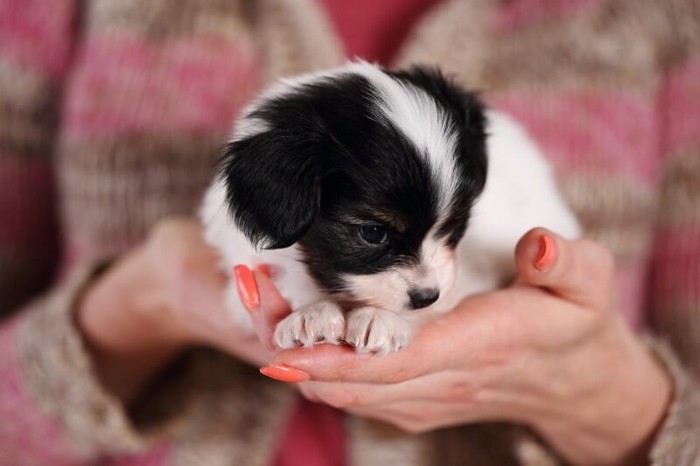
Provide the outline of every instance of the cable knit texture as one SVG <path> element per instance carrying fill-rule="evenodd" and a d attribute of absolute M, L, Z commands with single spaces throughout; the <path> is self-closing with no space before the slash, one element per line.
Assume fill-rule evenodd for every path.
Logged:
<path fill-rule="evenodd" d="M 128 414 L 99 384 L 72 316 L 82 289 L 90 284 L 95 265 L 136 245 L 157 221 L 171 215 L 192 215 L 213 172 L 213 165 L 239 111 L 262 87 L 279 77 L 335 66 L 344 60 L 341 44 L 321 3 L 313 0 L 148 0 L 0 0 L 0 319 L 0 463 L 18 465 L 110 464 L 117 465 L 270 465 L 297 395 L 288 387 L 260 377 L 256 370 L 212 350 L 193 350 L 176 362 Z M 700 3 L 694 0 L 446 0 L 426 12 L 400 50 L 394 65 L 437 64 L 464 84 L 481 90 L 489 104 L 512 115 L 526 127 L 554 166 L 563 194 L 582 222 L 586 235 L 605 244 L 616 255 L 619 308 L 632 328 L 655 335 L 648 344 L 675 382 L 674 399 L 654 440 L 650 462 L 658 466 L 700 465 L 700 211 Z M 350 417 L 347 423 L 349 465 L 558 465 L 557 457 L 522 426 L 491 424 L 448 429 L 412 436 L 383 424 Z"/>

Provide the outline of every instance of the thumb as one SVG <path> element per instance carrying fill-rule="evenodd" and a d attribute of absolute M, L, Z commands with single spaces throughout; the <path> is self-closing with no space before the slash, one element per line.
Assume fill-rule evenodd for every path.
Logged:
<path fill-rule="evenodd" d="M 517 277 L 518 282 L 547 289 L 554 294 L 586 307 L 602 310 L 610 309 L 613 294 L 614 272 L 614 260 L 609 250 L 600 244 L 586 239 L 568 240 L 544 228 L 535 228 L 526 233 L 517 244 L 515 254 Z"/>
<path fill-rule="evenodd" d="M 242 302 L 247 303 L 246 307 L 251 317 L 256 332 L 261 342 L 269 349 L 276 349 L 273 340 L 274 331 L 278 323 L 291 312 L 289 305 L 279 292 L 267 274 L 259 270 L 254 272 L 244 265 L 238 265 L 235 269 L 237 287 Z"/>

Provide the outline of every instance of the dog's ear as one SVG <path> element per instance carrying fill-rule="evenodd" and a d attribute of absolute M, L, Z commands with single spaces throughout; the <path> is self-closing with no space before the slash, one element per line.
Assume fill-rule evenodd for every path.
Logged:
<path fill-rule="evenodd" d="M 272 249 L 288 247 L 300 239 L 311 226 L 319 210 L 321 193 L 320 180 L 320 161 L 318 155 L 318 143 L 309 136 L 290 128 L 275 128 L 231 142 L 227 146 L 223 157 L 220 176 L 226 185 L 228 206 L 236 223 L 252 243 L 259 247 Z"/>

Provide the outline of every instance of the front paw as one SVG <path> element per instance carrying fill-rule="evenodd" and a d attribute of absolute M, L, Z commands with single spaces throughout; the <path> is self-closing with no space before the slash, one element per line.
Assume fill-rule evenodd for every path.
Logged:
<path fill-rule="evenodd" d="M 316 343 L 322 342 L 338 344 L 342 341 L 345 331 L 345 320 L 342 310 L 337 304 L 330 302 L 323 302 L 299 309 L 293 312 L 277 324 L 274 336 L 274 340 L 277 346 L 284 349 L 293 348 L 301 345 L 309 347 Z"/>
<path fill-rule="evenodd" d="M 373 352 L 384 354 L 397 351 L 407 345 L 412 335 L 412 328 L 406 319 L 394 312 L 368 307 L 354 310 L 348 318 L 345 341 L 355 347 L 358 352 Z"/>

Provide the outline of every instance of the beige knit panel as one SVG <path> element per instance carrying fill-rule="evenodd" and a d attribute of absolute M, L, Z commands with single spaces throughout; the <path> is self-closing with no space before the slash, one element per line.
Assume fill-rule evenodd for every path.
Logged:
<path fill-rule="evenodd" d="M 399 58 L 398 64 L 423 63 L 436 65 L 456 76 L 464 84 L 486 91 L 498 91 L 503 89 L 541 87 L 614 89 L 628 92 L 646 94 L 658 84 L 660 72 L 669 62 L 683 57 L 691 43 L 700 42 L 700 15 L 697 0 L 603 0 L 597 5 L 561 19 L 540 22 L 506 33 L 499 33 L 490 29 L 499 6 L 499 0 L 480 0 L 468 1 L 452 0 L 425 19 Z"/>
<path fill-rule="evenodd" d="M 687 225 L 700 225 L 700 143 L 699 145 L 682 149 L 675 154 L 669 156 L 664 162 L 662 168 L 662 177 L 663 181 L 661 195 L 661 209 L 659 209 L 659 223 L 661 227 L 669 227 Z"/>
<path fill-rule="evenodd" d="M 513 424 L 499 423 L 486 423 L 442 429 L 423 434 L 410 434 L 385 423 L 359 418 L 350 418 L 348 423 L 350 462 L 350 466 L 381 466 L 390 465 L 413 466 L 479 466 L 483 465 L 514 466 L 555 466 L 557 462 L 546 449 L 536 442 L 527 430 Z"/>
<path fill-rule="evenodd" d="M 586 9 L 563 20 L 544 22 L 498 38 L 492 44 L 490 59 L 485 66 L 484 82 L 491 90 L 507 87 L 551 86 L 578 88 L 609 88 L 646 93 L 656 86 L 663 59 L 671 43 L 672 29 L 668 12 L 661 6 L 665 3 L 654 0 L 603 0 L 594 8 Z"/>
<path fill-rule="evenodd" d="M 617 261 L 621 262 L 645 256 L 651 245 L 657 204 L 657 195 L 656 188 L 644 185 L 633 179 L 627 180 L 619 176 L 607 176 L 597 173 L 588 175 L 582 174 L 563 174 L 560 178 L 560 189 L 567 203 L 574 211 L 584 230 L 584 236 L 602 243 L 612 251 Z"/>
<path fill-rule="evenodd" d="M 697 244 L 700 240 L 700 176 L 700 147 L 687 147 L 665 159 L 663 165 L 663 181 L 658 212 L 658 224 L 662 232 L 671 234 L 675 252 L 672 263 L 669 257 L 665 257 L 664 268 L 660 267 L 657 273 L 662 275 L 659 279 L 668 287 L 671 280 L 678 285 L 680 291 L 675 291 L 670 297 L 668 291 L 657 289 L 652 303 L 656 330 L 670 340 L 684 363 L 696 370 L 700 370 L 700 292 L 700 265 L 690 253 L 697 250 Z"/>
<path fill-rule="evenodd" d="M 61 423 L 78 454 L 86 459 L 107 455 L 141 454 L 150 450 L 156 441 L 172 440 L 170 464 L 188 466 L 267 466 L 271 464 L 278 442 L 297 396 L 295 390 L 284 384 L 265 378 L 254 368 L 213 350 L 193 350 L 165 373 L 128 415 L 119 401 L 101 386 L 93 370 L 89 354 L 73 320 L 76 299 L 80 297 L 80 290 L 89 283 L 89 268 L 76 272 L 66 284 L 30 309 L 20 328 L 19 344 L 28 394 L 39 409 Z"/>
<path fill-rule="evenodd" d="M 672 32 L 669 38 L 669 42 L 666 46 L 666 58 L 669 63 L 681 62 L 685 60 L 690 56 L 697 55 L 700 50 L 700 3 L 696 0 L 667 0 L 663 2 L 655 2 L 662 6 L 665 12 L 668 16 L 667 24 L 672 28 Z M 648 2 L 654 3 L 653 0 L 645 0 Z"/>
<path fill-rule="evenodd" d="M 4 156 L 50 158 L 53 139 L 57 125 L 59 100 L 56 85 L 44 77 L 38 75 L 30 70 L 21 68 L 0 58 L 0 154 Z"/>
<path fill-rule="evenodd" d="M 516 454 L 522 466 L 559 466 L 565 464 L 560 459 L 556 457 L 550 449 L 529 432 L 527 432 L 517 437 L 515 443 Z"/>
<path fill-rule="evenodd" d="M 432 447 L 430 435 L 411 435 L 387 424 L 358 418 L 350 418 L 347 423 L 349 432 L 348 439 L 349 466 L 379 466 L 390 465 L 413 466 L 425 466 L 430 464 L 429 460 Z"/>
<path fill-rule="evenodd" d="M 244 16 L 244 0 L 146 0 L 95 0 L 87 3 L 86 15 L 89 19 L 88 26 L 92 33 L 106 34 L 124 32 L 143 36 L 150 40 L 177 39 L 191 36 L 235 38 L 250 32 Z"/>
<path fill-rule="evenodd" d="M 209 135 L 183 133 L 162 135 L 119 135 L 92 140 L 67 137 L 61 142 L 60 187 L 63 197 L 63 216 L 66 235 L 79 250 L 80 257 L 73 259 L 80 260 L 115 255 L 143 239 L 150 228 L 161 219 L 170 216 L 196 214 L 205 189 L 213 177 L 225 134 Z"/>
<path fill-rule="evenodd" d="M 696 380 L 689 376 L 686 369 L 681 365 L 668 345 L 661 341 L 653 339 L 648 339 L 647 344 L 665 368 L 672 380 L 674 387 L 673 401 L 654 439 L 650 456 L 651 466 L 700 466 L 700 438 L 697 434 L 700 430 L 700 392 Z"/>
<path fill-rule="evenodd" d="M 489 52 L 488 44 L 491 40 L 486 33 L 486 25 L 491 14 L 493 0 L 448 0 L 429 12 L 407 39 L 406 45 L 399 52 L 395 61 L 397 67 L 404 67 L 414 64 L 435 65 L 448 74 L 456 76 L 462 84 L 474 87 L 482 87 L 483 66 Z"/>
<path fill-rule="evenodd" d="M 514 424 L 502 423 L 481 423 L 448 428 L 435 431 L 432 435 L 433 441 L 429 465 L 434 466 L 476 466 L 487 465 L 510 466 L 531 466 L 531 463 L 523 462 L 524 458 L 518 458 L 518 444 L 520 439 L 515 435 L 520 428 Z"/>
<path fill-rule="evenodd" d="M 94 372 L 86 346 L 74 322 L 74 310 L 83 288 L 90 282 L 91 268 L 86 266 L 77 271 L 61 286 L 55 288 L 51 294 L 34 303 L 26 311 L 19 330 L 18 342 L 25 388 L 34 405 L 44 414 L 57 420 L 78 455 L 87 459 L 100 455 L 118 452 L 122 454 L 143 451 L 148 449 L 148 438 L 138 434 L 129 421 L 121 405 L 114 396 L 103 389 Z"/>
<path fill-rule="evenodd" d="M 689 297 L 678 296 L 673 299 L 665 299 L 659 303 L 653 303 L 657 309 L 654 318 L 654 330 L 671 342 L 673 347 L 681 361 L 696 373 L 700 371 L 700 327 L 700 302 Z"/>
<path fill-rule="evenodd" d="M 345 62 L 342 47 L 329 19 L 318 2 L 313 0 L 264 0 L 262 1 L 250 1 L 248 13 L 252 22 L 263 63 L 261 76 L 263 85 L 267 85 L 278 78 L 333 67 Z"/>
<path fill-rule="evenodd" d="M 186 390 L 188 403 L 185 407 L 174 404 L 164 408 L 174 411 L 185 409 L 184 421 L 174 436 L 171 464 L 175 466 L 268 466 L 272 464 L 288 420 L 299 396 L 294 387 L 262 377 L 257 369 L 236 361 L 230 357 L 210 350 L 200 350 L 190 358 L 187 379 L 178 373 L 174 374 L 175 382 Z M 155 400 L 167 394 L 168 384 L 166 380 L 152 395 Z"/>
<path fill-rule="evenodd" d="M 685 292 L 677 291 L 671 296 L 661 290 L 653 303 L 655 329 L 662 335 L 666 336 L 684 363 L 696 370 L 700 370 L 700 302 L 697 297 L 699 290 L 692 290 L 693 286 L 700 286 L 700 266 L 692 255 L 680 253 L 675 255 L 673 264 L 667 264 L 668 269 L 658 272 L 672 275 L 674 281 L 684 283 L 679 288 Z M 694 242 L 700 241 L 697 236 L 700 227 L 700 147 L 690 145 L 669 156 L 663 163 L 663 183 L 661 193 L 661 204 L 664 208 L 659 210 L 658 222 L 663 231 L 681 234 L 671 238 L 677 243 L 678 251 L 691 251 L 696 249 Z M 696 234 L 693 238 L 682 234 L 686 231 L 692 231 Z M 683 241 L 691 241 L 685 245 Z"/>

